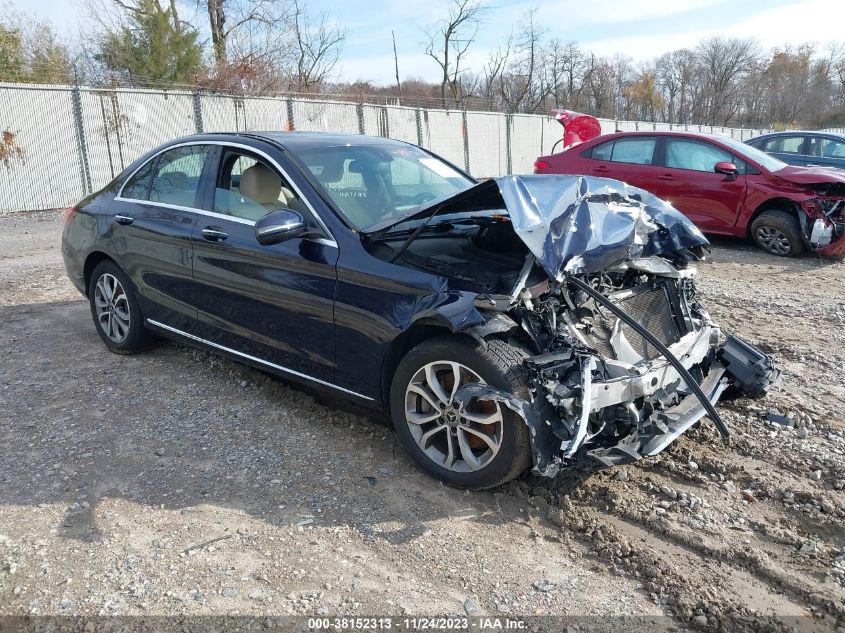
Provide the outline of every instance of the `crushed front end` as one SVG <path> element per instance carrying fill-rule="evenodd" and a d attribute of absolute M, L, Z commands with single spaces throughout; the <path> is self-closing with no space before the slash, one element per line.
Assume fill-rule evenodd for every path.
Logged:
<path fill-rule="evenodd" d="M 524 361 L 531 383 L 528 402 L 484 385 L 468 386 L 464 395 L 494 398 L 517 412 L 531 429 L 535 472 L 549 476 L 568 468 L 593 470 L 630 462 L 658 453 L 707 414 L 725 439 L 730 433 L 713 406 L 721 398 L 736 394 L 752 398 L 764 396 L 780 375 L 771 358 L 737 337 L 724 335 L 698 300 L 695 284 L 696 264 L 706 253 L 707 241 L 694 225 L 669 205 L 646 192 L 615 181 L 588 178 L 535 176 L 500 179 L 498 185 L 515 230 L 530 252 L 508 301 L 480 298 L 475 305 L 485 309 L 487 322 L 500 322 L 492 331 L 522 342 L 533 353 Z M 510 331 L 500 325 L 504 317 L 514 324 Z"/>
<path fill-rule="evenodd" d="M 706 406 L 669 359 L 649 339 L 657 339 L 691 376 L 710 404 L 715 404 L 728 388 L 747 397 L 762 397 L 779 375 L 770 358 L 736 337 L 724 337 L 696 298 L 693 266 L 678 268 L 663 258 L 635 259 L 598 273 L 583 275 L 582 280 L 648 332 L 648 338 L 612 313 L 607 306 L 566 282 L 550 284 L 548 290 L 532 298 L 532 289 L 527 289 L 523 302 L 511 312 L 542 352 L 525 360 L 531 379 L 532 400 L 513 406 L 531 428 L 536 471 L 553 477 L 561 468 L 597 469 L 630 462 L 658 453 L 708 413 Z"/>

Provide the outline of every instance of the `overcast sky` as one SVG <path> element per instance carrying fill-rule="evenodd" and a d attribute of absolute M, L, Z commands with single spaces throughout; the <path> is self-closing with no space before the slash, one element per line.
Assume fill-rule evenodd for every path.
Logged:
<path fill-rule="evenodd" d="M 648 59 L 667 51 L 693 45 L 701 39 L 716 34 L 756 38 L 765 48 L 786 43 L 823 42 L 837 38 L 836 27 L 845 24 L 845 0 L 499 0 L 491 3 L 472 51 L 470 63 L 479 68 L 490 51 L 502 44 L 527 10 L 535 6 L 538 10 L 537 21 L 547 32 L 547 36 L 567 41 L 573 40 L 601 55 L 611 55 L 620 52 L 637 59 Z M 324 11 L 347 29 L 347 39 L 338 73 L 340 80 L 370 79 L 378 83 L 391 83 L 393 79 L 393 58 L 391 30 L 396 32 L 401 78 L 416 77 L 437 81 L 436 63 L 423 54 L 424 28 L 446 12 L 449 0 L 358 0 L 354 2 L 331 0 L 312 0 L 311 5 Z M 21 11 L 32 11 L 53 21 L 60 33 L 69 35 L 77 31 L 79 22 L 73 0 L 11 0 Z M 196 11 L 194 2 L 181 0 L 186 15 L 193 14 L 202 33 L 208 32 L 203 13 Z"/>

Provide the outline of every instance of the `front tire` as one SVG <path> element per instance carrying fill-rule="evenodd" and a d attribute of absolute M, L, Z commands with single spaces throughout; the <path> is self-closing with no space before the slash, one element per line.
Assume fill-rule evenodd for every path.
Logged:
<path fill-rule="evenodd" d="M 751 224 L 751 234 L 755 242 L 764 250 L 774 255 L 784 257 L 799 255 L 804 249 L 799 225 L 794 215 L 784 210 L 771 210 L 761 213 Z"/>
<path fill-rule="evenodd" d="M 418 344 L 400 361 L 392 381 L 390 396 L 391 419 L 400 441 L 413 460 L 429 474 L 452 486 L 475 490 L 495 487 L 520 475 L 531 465 L 529 430 L 524 421 L 504 404 L 472 398 L 465 403 L 451 397 L 460 385 L 481 382 L 506 391 L 524 399 L 528 398 L 528 383 L 522 363 L 525 356 L 520 350 L 499 340 L 488 340 L 486 346 L 468 337 L 454 336 L 431 339 Z"/>
<path fill-rule="evenodd" d="M 108 349 L 114 353 L 129 354 L 140 351 L 148 347 L 151 341 L 151 335 L 146 331 L 140 307 L 135 296 L 133 286 L 123 271 L 113 261 L 107 260 L 97 264 L 91 275 L 88 287 L 88 294 L 92 317 L 99 336 Z"/>

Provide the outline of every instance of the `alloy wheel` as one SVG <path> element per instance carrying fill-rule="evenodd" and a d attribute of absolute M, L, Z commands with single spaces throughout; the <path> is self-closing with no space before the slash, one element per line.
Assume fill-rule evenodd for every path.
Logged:
<path fill-rule="evenodd" d="M 472 398 L 464 402 L 454 397 L 461 385 L 469 383 L 484 383 L 483 379 L 468 367 L 453 361 L 436 361 L 425 365 L 416 372 L 407 387 L 405 397 L 405 417 L 412 436 L 423 453 L 439 466 L 455 472 L 470 472 L 483 468 L 495 458 L 502 444 L 503 432 L 503 420 L 500 403 Z"/>
<path fill-rule="evenodd" d="M 110 273 L 104 273 L 98 278 L 94 291 L 94 301 L 97 321 L 99 326 L 108 338 L 115 343 L 119 344 L 126 340 L 130 329 L 130 308 L 126 292 L 118 279 Z"/>
<path fill-rule="evenodd" d="M 757 228 L 755 235 L 759 244 L 766 250 L 777 255 L 788 255 L 791 251 L 791 243 L 788 237 L 778 229 L 767 225 Z"/>

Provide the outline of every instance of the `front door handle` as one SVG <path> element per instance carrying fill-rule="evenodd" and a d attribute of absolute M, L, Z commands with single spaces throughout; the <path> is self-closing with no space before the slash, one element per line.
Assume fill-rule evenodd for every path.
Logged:
<path fill-rule="evenodd" d="M 118 224 L 125 225 L 130 225 L 134 222 L 134 218 L 132 216 L 122 215 L 114 215 L 114 222 Z"/>
<path fill-rule="evenodd" d="M 217 229 L 213 227 L 205 227 L 202 231 L 203 238 L 209 241 L 223 241 L 228 238 L 228 234 L 221 230 Z"/>
<path fill-rule="evenodd" d="M 667 181 L 673 181 L 677 179 L 676 177 L 670 174 L 664 174 L 666 175 L 658 176 L 658 180 Z"/>

